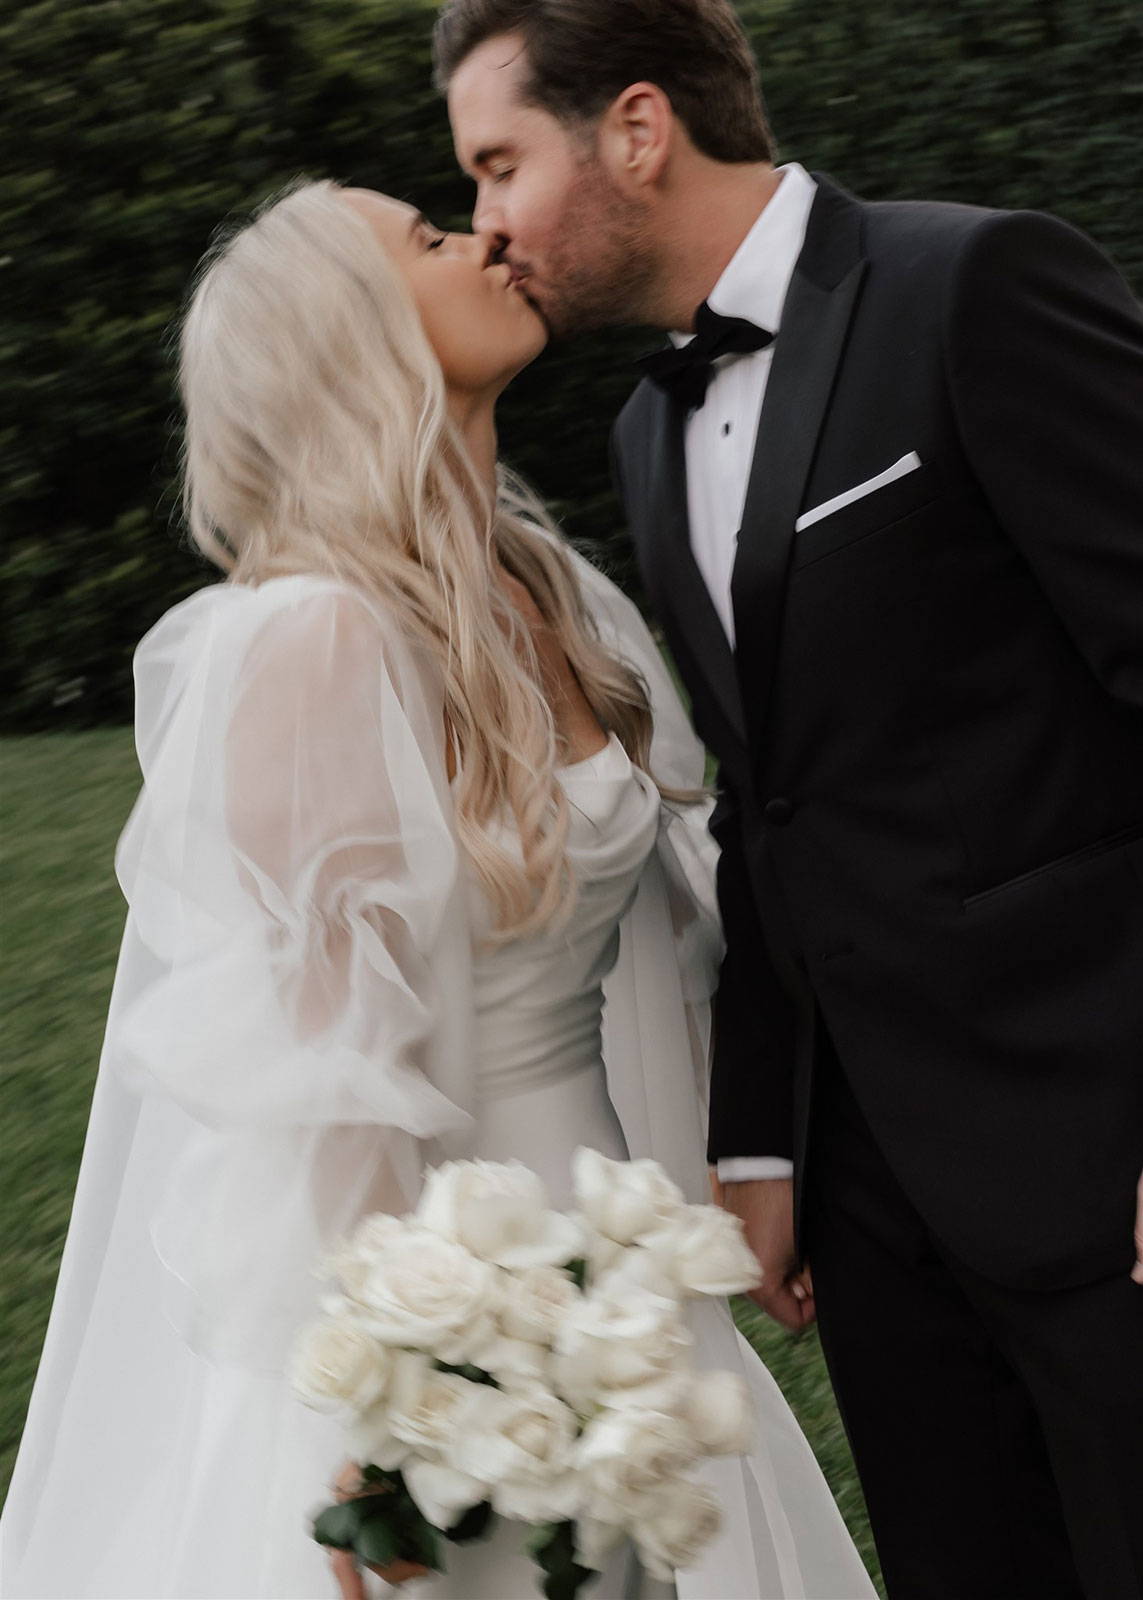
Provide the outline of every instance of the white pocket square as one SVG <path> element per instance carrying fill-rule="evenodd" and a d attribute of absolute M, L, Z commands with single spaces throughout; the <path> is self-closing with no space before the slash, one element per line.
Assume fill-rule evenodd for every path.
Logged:
<path fill-rule="evenodd" d="M 918 454 L 914 451 L 904 456 L 883 472 L 842 493 L 802 514 L 795 523 L 795 531 L 800 531 L 920 467 L 922 463 Z"/>

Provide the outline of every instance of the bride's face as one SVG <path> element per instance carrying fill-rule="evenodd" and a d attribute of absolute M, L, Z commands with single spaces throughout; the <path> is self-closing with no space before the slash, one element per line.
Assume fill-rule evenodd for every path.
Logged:
<path fill-rule="evenodd" d="M 411 206 L 369 190 L 346 189 L 343 197 L 367 220 L 391 260 L 408 283 L 429 340 L 440 362 L 448 389 L 469 395 L 497 392 L 543 350 L 548 336 L 542 320 L 514 284 L 510 267 L 493 259 L 490 244 L 469 234 L 444 234 Z"/>

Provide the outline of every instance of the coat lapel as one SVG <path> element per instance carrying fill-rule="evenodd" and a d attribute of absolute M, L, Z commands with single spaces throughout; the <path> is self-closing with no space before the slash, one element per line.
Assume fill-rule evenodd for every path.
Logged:
<path fill-rule="evenodd" d="M 786 580 L 795 528 L 820 433 L 865 270 L 860 245 L 859 202 L 819 177 L 805 243 L 784 304 L 765 395 L 740 532 L 732 585 L 737 642 L 736 663 L 748 740 L 757 753 L 770 704 L 777 665 Z"/>
<path fill-rule="evenodd" d="M 685 414 L 680 406 L 652 384 L 643 384 L 641 425 L 646 431 L 647 496 L 642 506 L 633 510 L 633 526 L 640 548 L 642 571 L 686 682 L 694 689 L 696 681 L 706 682 L 723 723 L 722 738 L 715 729 L 707 731 L 707 743 L 725 753 L 728 735 L 741 746 L 745 739 L 744 722 L 733 655 L 724 629 L 693 556 L 690 540 L 684 444 Z"/>

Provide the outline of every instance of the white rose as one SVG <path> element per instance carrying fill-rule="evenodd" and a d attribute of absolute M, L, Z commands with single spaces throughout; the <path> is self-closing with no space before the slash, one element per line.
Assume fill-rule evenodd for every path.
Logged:
<path fill-rule="evenodd" d="M 671 1581 L 676 1569 L 694 1566 L 705 1548 L 719 1532 L 722 1522 L 718 1500 L 706 1486 L 685 1478 L 674 1478 L 646 1497 L 631 1528 L 641 1562 L 651 1576 L 659 1581 Z"/>
<path fill-rule="evenodd" d="M 453 1451 L 458 1439 L 462 1439 L 471 1426 L 485 1392 L 494 1392 L 457 1374 L 426 1368 L 405 1394 L 394 1399 L 389 1416 L 389 1428 L 394 1438 L 404 1443 L 419 1457 L 453 1464 Z"/>
<path fill-rule="evenodd" d="M 704 1205 L 684 1207 L 668 1224 L 645 1237 L 641 1242 L 684 1293 L 694 1296 L 722 1296 L 746 1291 L 758 1286 L 762 1276 L 755 1256 L 746 1241 L 742 1221 L 718 1207 Z"/>
<path fill-rule="evenodd" d="M 620 1245 L 628 1245 L 669 1221 L 684 1204 L 683 1194 L 658 1163 L 647 1159 L 623 1162 L 613 1161 L 586 1147 L 579 1147 L 573 1156 L 572 1169 L 577 1203 L 592 1228 Z"/>
<path fill-rule="evenodd" d="M 549 1382 L 551 1370 L 551 1354 L 548 1347 L 531 1341 L 514 1339 L 502 1334 L 496 1334 L 474 1355 L 474 1364 L 490 1374 L 501 1387 L 515 1389 Z"/>
<path fill-rule="evenodd" d="M 402 1473 L 410 1495 L 427 1521 L 438 1529 L 447 1530 L 455 1525 L 467 1511 L 486 1499 L 486 1486 L 481 1480 L 473 1478 L 443 1463 L 412 1458 L 402 1465 Z"/>
<path fill-rule="evenodd" d="M 354 1460 L 370 1463 L 386 1470 L 396 1470 L 410 1454 L 411 1447 L 405 1440 L 397 1438 L 391 1429 L 394 1416 L 404 1417 L 412 1411 L 426 1379 L 436 1371 L 431 1359 L 419 1352 L 391 1349 L 392 1369 L 386 1394 L 379 1402 L 356 1417 L 349 1428 L 349 1453 Z"/>
<path fill-rule="evenodd" d="M 494 1331 L 500 1288 L 495 1268 L 476 1258 L 461 1246 L 424 1229 L 406 1228 L 386 1249 L 370 1269 L 359 1290 L 360 1320 L 383 1343 L 419 1349 L 448 1364 L 469 1362 Z"/>
<path fill-rule="evenodd" d="M 742 1376 L 727 1371 L 708 1371 L 694 1376 L 687 1387 L 683 1415 L 699 1448 L 706 1456 L 739 1455 L 749 1450 L 754 1432 L 753 1409 L 748 1385 Z"/>
<path fill-rule="evenodd" d="M 682 1321 L 676 1300 L 609 1279 L 572 1307 L 556 1334 L 553 1374 L 558 1390 L 575 1406 L 588 1411 L 596 1404 L 612 1404 L 617 1393 L 660 1383 L 678 1370 L 692 1339 Z"/>
<path fill-rule="evenodd" d="M 392 1352 L 351 1321 L 343 1320 L 316 1322 L 301 1334 L 292 1354 L 290 1376 L 294 1391 L 305 1404 L 315 1409 L 333 1411 L 345 1408 L 360 1413 L 374 1405 L 384 1393 L 390 1377 L 393 1361 Z"/>
<path fill-rule="evenodd" d="M 565 1264 L 581 1253 L 583 1242 L 579 1228 L 571 1218 L 550 1209 L 547 1191 L 541 1179 L 518 1161 L 505 1164 L 473 1161 L 448 1163 L 428 1173 L 415 1217 L 424 1228 L 462 1245 L 475 1256 L 508 1269 L 519 1270 L 534 1266 Z"/>
<path fill-rule="evenodd" d="M 625 1530 L 621 1525 L 595 1517 L 586 1516 L 581 1513 L 575 1522 L 575 1560 L 581 1565 L 597 1571 L 603 1570 L 612 1551 L 625 1535 Z"/>
<path fill-rule="evenodd" d="M 591 1229 L 588 1233 L 584 1256 L 586 1264 L 588 1284 L 597 1282 L 608 1273 L 622 1265 L 623 1261 L 631 1251 L 631 1247 L 620 1244 L 604 1235 Z"/>
<path fill-rule="evenodd" d="M 586 1515 L 605 1521 L 621 1521 L 631 1531 L 635 1526 L 635 1518 L 646 1515 L 648 1497 L 659 1492 L 695 1459 L 696 1452 L 682 1418 L 655 1410 L 631 1408 L 604 1413 L 589 1423 L 577 1443 L 575 1459 L 584 1487 Z"/>
<path fill-rule="evenodd" d="M 497 1513 L 526 1522 L 569 1520 L 575 1513 L 580 1495 L 579 1483 L 572 1465 L 578 1422 L 573 1412 L 548 1390 L 538 1387 L 511 1393 L 486 1387 L 481 1403 L 475 1407 L 463 1435 L 455 1439 L 447 1461 L 459 1471 L 483 1478 L 490 1486 L 490 1497 Z"/>
<path fill-rule="evenodd" d="M 350 1247 L 359 1254 L 374 1258 L 386 1249 L 406 1232 L 410 1224 L 409 1219 L 386 1212 L 376 1212 L 366 1216 L 358 1223 L 349 1240 Z"/>
<path fill-rule="evenodd" d="M 509 1338 L 543 1344 L 550 1343 L 568 1310 L 579 1300 L 580 1292 L 574 1280 L 567 1272 L 552 1266 L 533 1266 L 514 1274 L 503 1295 L 499 1317 L 499 1329 Z"/>
<path fill-rule="evenodd" d="M 345 1240 L 332 1252 L 324 1263 L 322 1275 L 333 1278 L 346 1296 L 355 1302 L 370 1270 L 382 1253 L 404 1233 L 408 1225 L 406 1220 L 387 1213 L 376 1213 L 363 1218 L 349 1239 Z"/>
<path fill-rule="evenodd" d="M 681 1302 L 683 1294 L 673 1268 L 673 1256 L 667 1251 L 658 1252 L 641 1244 L 622 1250 L 616 1263 L 597 1280 L 596 1289 L 610 1296 L 635 1295 L 648 1292 L 677 1303 Z M 665 1230 L 661 1236 L 665 1239 L 669 1230 Z M 660 1235 L 651 1235 L 652 1239 Z"/>

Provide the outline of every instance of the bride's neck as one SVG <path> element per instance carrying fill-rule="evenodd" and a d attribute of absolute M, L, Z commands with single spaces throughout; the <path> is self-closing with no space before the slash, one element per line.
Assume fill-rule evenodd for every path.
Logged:
<path fill-rule="evenodd" d="M 489 497 L 489 503 L 494 504 L 497 492 L 496 473 L 498 447 L 495 420 L 495 396 L 475 395 L 450 392 L 448 399 L 449 412 L 460 433 L 478 477 Z"/>

